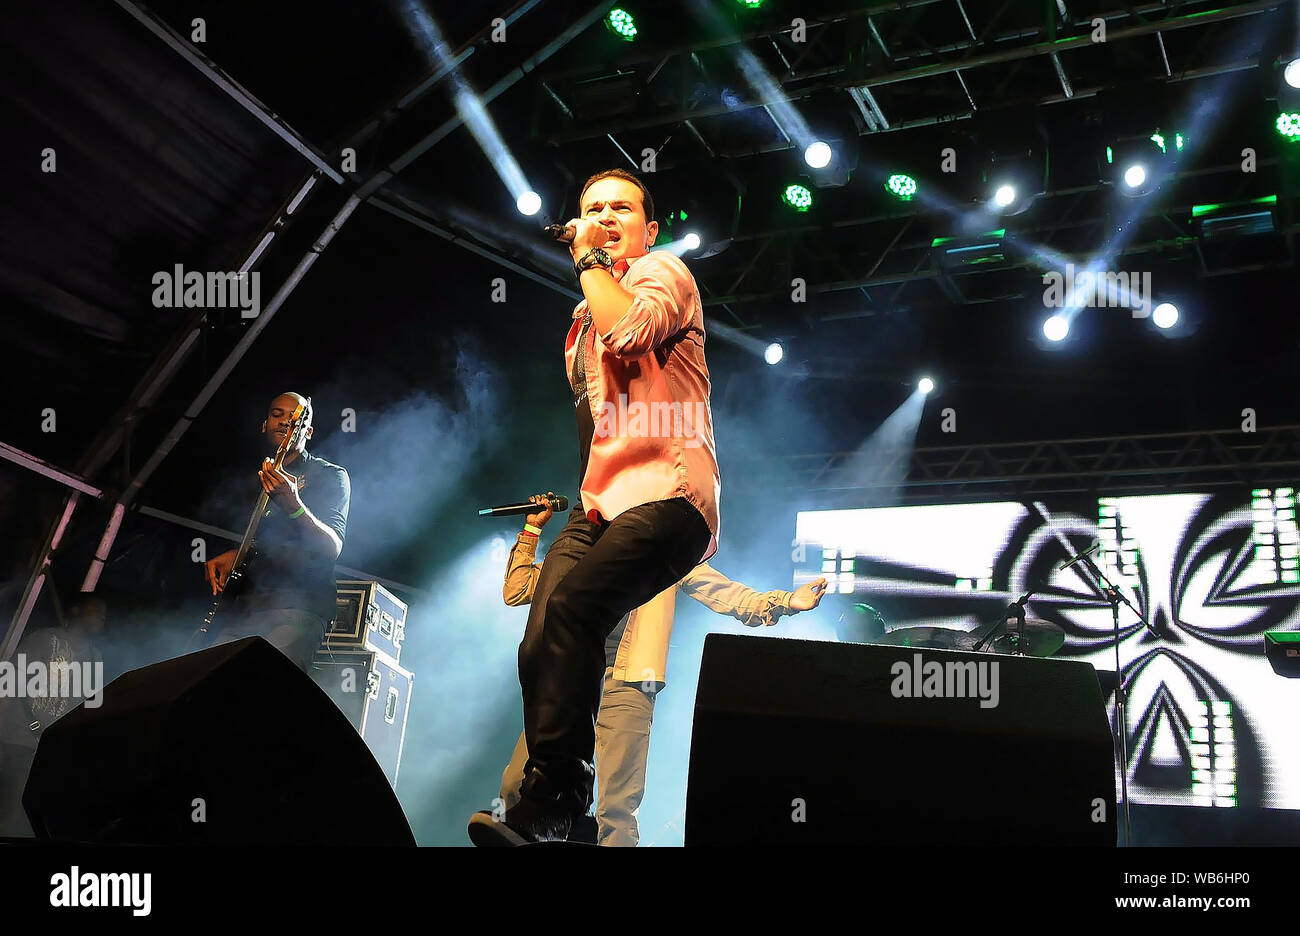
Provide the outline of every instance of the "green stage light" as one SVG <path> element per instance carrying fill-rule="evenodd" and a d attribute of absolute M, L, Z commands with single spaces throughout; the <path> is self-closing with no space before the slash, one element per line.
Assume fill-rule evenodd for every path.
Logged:
<path fill-rule="evenodd" d="M 738 0 L 741 6 L 743 6 L 748 9 L 755 9 L 761 6 L 764 0 Z"/>
<path fill-rule="evenodd" d="M 785 204 L 801 212 L 809 210 L 813 200 L 811 191 L 805 186 L 798 184 L 792 184 L 787 186 L 783 194 L 782 199 Z"/>
<path fill-rule="evenodd" d="M 1285 112 L 1278 115 L 1276 122 L 1277 132 L 1292 142 L 1300 138 L 1300 113 L 1292 112 Z"/>
<path fill-rule="evenodd" d="M 917 182 L 909 176 L 902 174 L 893 174 L 886 180 L 886 187 L 889 192 L 904 201 L 911 200 L 917 192 Z"/>
<path fill-rule="evenodd" d="M 614 34 L 626 41 L 633 41 L 637 35 L 637 29 L 632 15 L 621 8 L 615 8 L 608 13 L 606 20 L 606 25 Z"/>
<path fill-rule="evenodd" d="M 1160 148 L 1161 152 L 1167 154 L 1167 138 L 1158 131 L 1150 136 L 1150 141 L 1154 143 Z M 1174 138 L 1175 149 L 1180 152 L 1186 141 L 1181 133 L 1175 133 Z"/>

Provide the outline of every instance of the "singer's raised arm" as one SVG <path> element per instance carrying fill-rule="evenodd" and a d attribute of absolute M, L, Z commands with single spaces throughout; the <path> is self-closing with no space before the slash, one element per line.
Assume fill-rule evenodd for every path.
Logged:
<path fill-rule="evenodd" d="M 650 353 L 694 320 L 698 297 L 694 280 L 682 260 L 665 251 L 656 251 L 636 259 L 620 283 L 607 272 L 598 268 L 582 273 L 582 285 L 594 326 L 603 343 L 618 357 L 634 357 Z"/>

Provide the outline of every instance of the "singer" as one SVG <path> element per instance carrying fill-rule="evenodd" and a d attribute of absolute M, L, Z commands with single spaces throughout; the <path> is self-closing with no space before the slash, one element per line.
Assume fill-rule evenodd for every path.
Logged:
<path fill-rule="evenodd" d="M 470 818 L 469 835 L 476 845 L 513 845 L 567 839 L 575 819 L 586 814 L 592 799 L 595 726 L 605 668 L 605 640 L 624 616 L 680 580 L 718 549 L 720 483 L 709 404 L 710 380 L 704 353 L 703 315 L 696 281 L 681 260 L 668 252 L 649 252 L 658 233 L 650 192 L 637 176 L 618 168 L 593 175 L 580 192 L 580 217 L 568 222 L 576 231 L 570 249 L 584 299 L 575 309 L 564 355 L 574 397 L 579 442 L 580 494 L 568 521 L 548 551 L 537 582 L 519 658 L 528 759 L 518 801 L 499 817 L 486 810 Z M 626 420 L 595 420 L 608 404 L 679 408 L 704 415 L 692 428 L 691 446 L 680 432 L 633 432 Z"/>
<path fill-rule="evenodd" d="M 749 627 L 772 626 L 782 617 L 817 608 L 829 585 L 824 576 L 791 592 L 778 590 L 761 593 L 724 575 L 702 562 L 683 580 L 624 617 L 606 640 L 604 685 L 596 727 L 597 816 L 581 818 L 570 831 L 569 840 L 609 846 L 635 846 L 639 840 L 638 812 L 645 790 L 649 742 L 656 696 L 665 686 L 676 595 L 682 592 L 719 614 L 730 615 Z M 553 515 L 546 497 L 533 496 L 533 509 L 509 554 L 502 596 L 508 606 L 530 603 L 541 568 L 534 561 L 540 531 Z M 507 805 L 516 802 L 528 754 L 525 736 L 521 735 L 502 777 L 500 800 Z"/>

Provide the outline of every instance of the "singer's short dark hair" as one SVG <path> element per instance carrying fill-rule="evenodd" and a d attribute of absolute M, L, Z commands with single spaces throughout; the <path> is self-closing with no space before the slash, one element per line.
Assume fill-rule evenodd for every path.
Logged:
<path fill-rule="evenodd" d="M 631 182 L 639 188 L 642 194 L 643 208 L 645 216 L 647 222 L 655 220 L 653 199 L 646 185 L 638 176 L 627 170 L 619 168 L 614 168 L 596 173 L 587 179 L 580 192 L 578 209 L 581 213 L 581 203 L 586 191 L 596 182 L 605 178 L 618 178 Z"/>

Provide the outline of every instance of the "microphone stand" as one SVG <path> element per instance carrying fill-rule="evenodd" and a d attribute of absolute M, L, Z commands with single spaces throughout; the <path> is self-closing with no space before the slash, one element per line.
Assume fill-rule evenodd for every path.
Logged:
<path fill-rule="evenodd" d="M 976 652 L 980 651 L 982 647 L 988 645 L 999 636 L 999 631 L 1004 630 L 1007 622 L 1014 619 L 1017 623 L 1016 629 L 1005 631 L 1012 639 L 1012 644 L 1015 650 L 1019 650 L 1025 627 L 1025 604 L 1035 592 L 1031 590 L 1027 592 L 1014 602 L 1010 603 L 989 632 L 985 634 L 977 641 L 972 649 Z"/>
<path fill-rule="evenodd" d="M 1115 691 L 1116 703 L 1116 733 L 1120 766 L 1123 823 L 1125 847 L 1131 847 L 1130 801 L 1127 784 L 1128 760 L 1125 677 L 1120 663 L 1118 611 L 1121 603 L 1127 606 L 1147 629 L 1159 635 L 1138 610 L 1105 576 L 1085 552 L 1079 558 L 1097 580 L 1097 586 L 1112 608 L 1113 638 L 1117 678 Z"/>

